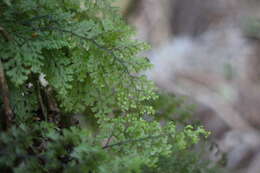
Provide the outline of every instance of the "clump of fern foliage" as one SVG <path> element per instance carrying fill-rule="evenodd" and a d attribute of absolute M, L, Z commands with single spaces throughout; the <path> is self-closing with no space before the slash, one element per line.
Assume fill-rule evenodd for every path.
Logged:
<path fill-rule="evenodd" d="M 1 94 L 0 103 L 1 107 L 0 162 L 0 172 L 59 172 L 114 173 L 141 172 L 144 165 L 148 167 L 156 167 L 160 156 L 169 156 L 174 150 L 182 151 L 192 143 L 197 143 L 201 135 L 208 135 L 204 128 L 189 125 L 180 130 L 176 129 L 174 122 L 170 121 L 162 126 L 157 118 L 147 119 L 147 117 L 153 117 L 155 112 L 149 102 L 157 98 L 156 89 L 151 81 L 139 72 L 149 69 L 151 65 L 146 58 L 139 57 L 138 53 L 149 48 L 146 44 L 133 39 L 134 33 L 133 29 L 125 24 L 118 13 L 118 9 L 112 6 L 112 0 L 2 0 L 0 4 L 0 80 Z"/>

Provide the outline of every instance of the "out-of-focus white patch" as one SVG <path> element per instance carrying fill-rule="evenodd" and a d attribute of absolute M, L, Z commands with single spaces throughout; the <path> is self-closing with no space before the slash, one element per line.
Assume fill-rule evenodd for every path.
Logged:
<path fill-rule="evenodd" d="M 164 45 L 160 48 L 156 49 L 149 53 L 148 57 L 150 58 L 150 62 L 154 65 L 152 70 L 151 70 L 146 73 L 148 77 L 148 78 L 153 80 L 156 79 L 165 80 L 169 80 L 169 75 L 171 76 L 172 73 L 176 70 L 183 67 L 184 66 L 183 61 L 177 59 L 185 57 L 193 48 L 193 43 L 191 39 L 187 37 L 180 37 L 182 38 L 177 38 L 165 45 Z"/>
<path fill-rule="evenodd" d="M 32 83 L 28 83 L 28 88 L 32 88 L 33 86 L 33 84 Z"/>
<path fill-rule="evenodd" d="M 211 30 L 203 34 L 199 38 L 183 37 L 175 38 L 169 43 L 158 49 L 153 50 L 148 56 L 151 62 L 154 66 L 150 71 L 146 73 L 149 78 L 161 84 L 166 83 L 170 81 L 174 81 L 174 85 L 177 85 L 176 76 L 177 73 L 203 74 L 208 75 L 213 74 L 224 80 L 228 78 L 228 74 L 232 74 L 232 81 L 244 79 L 247 77 L 247 60 L 252 49 L 239 30 L 232 28 L 226 28 L 228 29 L 216 30 Z"/>
<path fill-rule="evenodd" d="M 46 75 L 45 74 L 41 73 L 39 77 L 39 80 L 42 86 L 44 87 L 48 86 L 49 83 L 48 82 L 45 78 Z"/>

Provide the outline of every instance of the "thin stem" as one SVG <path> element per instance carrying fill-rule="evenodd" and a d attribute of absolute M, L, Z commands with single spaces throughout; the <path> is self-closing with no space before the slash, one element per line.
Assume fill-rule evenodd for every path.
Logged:
<path fill-rule="evenodd" d="M 11 106 L 9 96 L 9 90 L 7 82 L 5 77 L 4 68 L 0 57 L 0 87 L 2 98 L 3 103 L 4 107 L 5 116 L 4 118 L 5 124 L 5 128 L 7 129 L 11 126 L 12 122 L 12 119 L 14 116 Z M 2 36 L 5 40 L 7 42 L 11 40 L 11 38 L 7 32 L 5 31 L 3 27 L 0 27 L 0 32 Z"/>
<path fill-rule="evenodd" d="M 40 85 L 38 81 L 37 83 L 37 89 L 38 97 L 41 109 L 45 120 L 46 122 L 48 119 L 48 117 L 46 108 L 43 102 L 42 93 L 41 95 Z"/>
<path fill-rule="evenodd" d="M 7 129 L 11 126 L 12 118 L 14 117 L 13 112 L 11 108 L 9 96 L 9 90 L 8 85 L 5 78 L 4 70 L 3 65 L 1 59 L 0 60 L 0 86 L 2 98 L 3 103 L 4 107 L 5 117 L 4 116 L 5 122 L 5 128 Z"/>
<path fill-rule="evenodd" d="M 109 145 L 106 145 L 102 148 L 104 149 L 113 148 L 111 147 L 119 146 L 131 143 L 139 142 L 151 139 L 156 139 L 162 137 L 164 137 L 171 134 L 160 134 L 162 135 L 150 136 L 149 136 L 137 139 L 132 139 L 124 141 L 123 141 Z"/>

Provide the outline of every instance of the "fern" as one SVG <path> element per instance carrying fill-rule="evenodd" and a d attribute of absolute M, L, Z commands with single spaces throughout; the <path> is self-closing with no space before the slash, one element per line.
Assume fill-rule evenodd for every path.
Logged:
<path fill-rule="evenodd" d="M 153 116 L 155 111 L 149 102 L 158 98 L 155 87 L 141 72 L 152 66 L 144 57 L 139 57 L 138 53 L 150 47 L 145 44 L 133 39 L 134 33 L 133 29 L 125 24 L 110 0 L 5 0 L 0 2 L 2 37 L 0 37 L 1 62 L 4 67 L 5 76 L 9 87 L 11 107 L 14 114 L 11 127 L 0 136 L 0 170 L 18 172 L 114 172 L 140 172 L 143 165 L 155 167 L 159 157 L 170 155 L 173 149 L 184 150 L 190 143 L 197 143 L 201 135 L 207 135 L 206 131 L 201 128 L 196 129 L 188 125 L 183 131 L 177 131 L 173 122 L 163 126 L 155 119 L 151 121 L 144 120 L 145 115 Z M 76 113 L 81 113 L 83 117 L 90 117 L 96 121 L 97 131 L 93 132 L 90 127 L 84 125 L 83 121 L 76 123 Z M 1 100 L 2 110 L 6 107 L 5 103 Z M 8 40 L 3 36 L 8 33 Z"/>

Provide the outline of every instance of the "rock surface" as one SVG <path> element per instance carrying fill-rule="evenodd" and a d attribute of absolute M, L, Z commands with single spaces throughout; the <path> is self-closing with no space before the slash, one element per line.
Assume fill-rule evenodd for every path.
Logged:
<path fill-rule="evenodd" d="M 132 15 L 129 15 L 129 22 L 133 24 L 138 30 L 138 37 L 150 43 L 154 47 L 152 51 L 147 54 L 151 61 L 155 65 L 154 69 L 148 72 L 148 76 L 156 82 L 158 86 L 175 94 L 185 95 L 199 105 L 199 109 L 195 114 L 204 124 L 206 128 L 213 131 L 214 137 L 222 152 L 227 152 L 228 163 L 228 167 L 233 171 L 244 173 L 260 173 L 260 166 L 260 95 L 260 42 L 259 38 L 249 37 L 244 28 L 244 22 L 249 18 L 260 18 L 260 2 L 256 0 L 216 0 L 212 1 L 206 0 L 139 0 L 138 6 Z"/>

